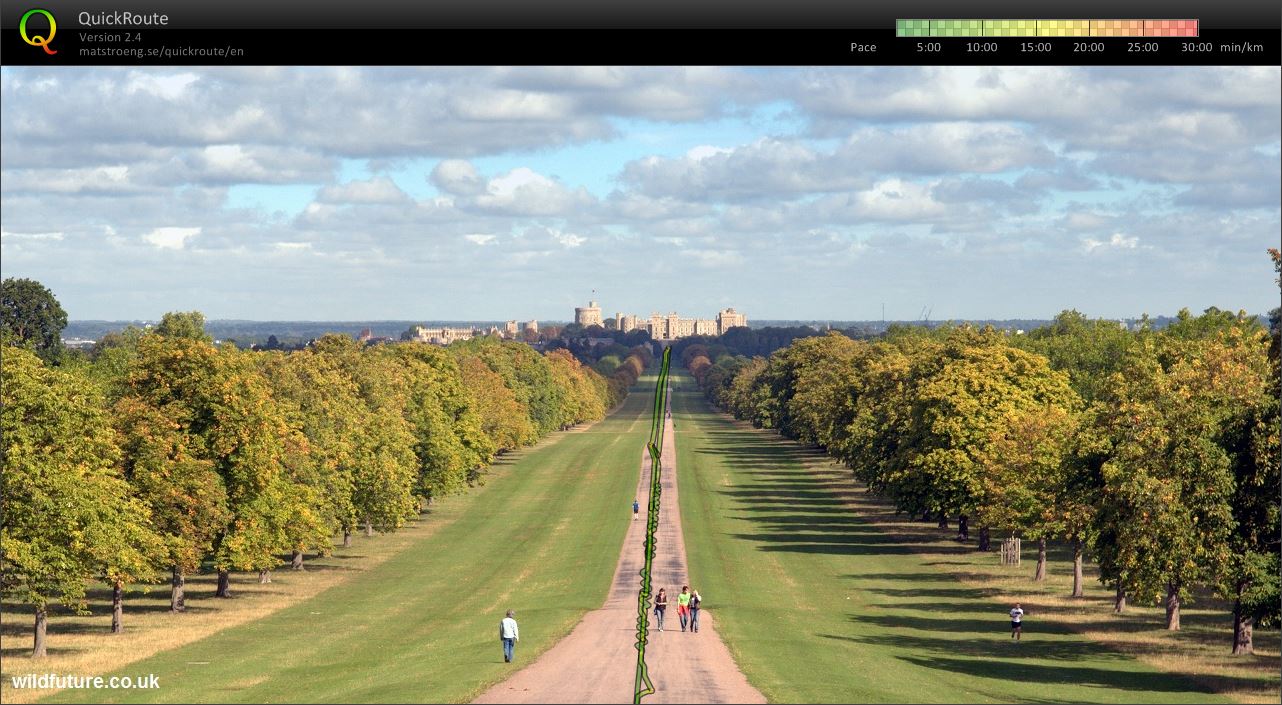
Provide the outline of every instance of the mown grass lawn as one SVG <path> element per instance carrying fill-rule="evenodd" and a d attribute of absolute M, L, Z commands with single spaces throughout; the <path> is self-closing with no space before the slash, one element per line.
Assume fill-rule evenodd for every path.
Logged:
<path fill-rule="evenodd" d="M 812 452 L 769 432 L 746 427 L 712 411 L 688 376 L 675 377 L 674 410 L 681 511 L 691 576 L 717 620 L 718 629 L 750 681 L 774 702 L 1222 702 L 1226 699 L 1181 676 L 1166 673 L 1084 637 L 1054 618 L 1030 614 L 1022 643 L 1011 643 L 1006 606 L 984 589 L 960 582 L 934 557 L 864 517 L 848 503 L 857 490 L 850 481 L 812 473 L 805 465 L 816 460 Z"/>
<path fill-rule="evenodd" d="M 602 605 L 618 559 L 638 481 L 639 459 L 649 431 L 653 378 L 642 380 L 622 407 L 605 421 L 495 464 L 484 487 L 439 503 L 425 521 L 441 523 L 434 532 L 383 562 L 307 600 L 258 619 L 131 664 L 111 675 L 158 674 L 161 688 L 153 691 L 63 691 L 50 698 L 54 702 L 464 702 L 533 659 L 570 631 L 586 611 Z M 515 609 L 522 634 L 515 665 L 504 664 L 496 627 L 506 609 Z"/>

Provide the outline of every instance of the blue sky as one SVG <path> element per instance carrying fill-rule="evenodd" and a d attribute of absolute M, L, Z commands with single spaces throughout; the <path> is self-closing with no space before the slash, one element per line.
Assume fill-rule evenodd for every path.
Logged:
<path fill-rule="evenodd" d="M 1280 241 L 1278 67 L 1106 69 L 1072 67 L 787 69 L 578 67 L 524 68 L 37 69 L 0 69 L 0 265 L 4 276 L 32 277 L 51 287 L 73 319 L 155 319 L 167 310 L 200 309 L 213 319 L 564 319 L 594 291 L 607 312 L 677 311 L 702 317 L 732 305 L 758 319 L 859 319 L 914 318 L 928 306 L 934 319 L 1048 317 L 1067 307 L 1095 316 L 1126 317 L 1216 306 L 1262 313 L 1278 301 L 1266 249 Z"/>

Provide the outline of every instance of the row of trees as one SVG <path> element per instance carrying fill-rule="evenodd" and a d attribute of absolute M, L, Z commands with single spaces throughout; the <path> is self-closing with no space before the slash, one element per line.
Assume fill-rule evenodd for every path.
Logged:
<path fill-rule="evenodd" d="M 801 338 L 820 336 L 825 333 L 809 326 L 795 326 L 791 327 L 767 327 L 763 328 L 733 327 L 720 336 L 691 336 L 677 340 L 673 345 L 673 354 L 679 359 L 687 359 L 686 350 L 692 346 L 700 346 L 707 351 L 711 359 L 717 359 L 725 354 L 749 357 L 767 356 Z M 850 337 L 858 337 L 851 331 L 844 331 Z"/>
<path fill-rule="evenodd" d="M 47 609 L 52 602 L 84 610 L 87 582 L 103 580 L 113 589 L 113 631 L 120 632 L 125 588 L 169 576 L 171 609 L 183 611 L 185 577 L 204 568 L 218 572 L 216 596 L 229 597 L 232 571 L 257 571 L 264 583 L 286 556 L 301 570 L 305 553 L 328 553 L 337 542 L 348 545 L 355 530 L 393 532 L 433 501 L 482 481 L 482 469 L 499 453 L 533 443 L 551 431 L 602 418 L 625 394 L 650 361 L 648 348 L 631 351 L 606 377 L 581 364 L 565 350 L 542 355 L 522 343 L 483 338 L 442 347 L 410 343 L 364 347 L 345 336 L 329 334 L 302 352 L 250 352 L 212 344 L 199 313 L 169 313 L 153 331 L 129 330 L 106 338 L 88 359 L 65 356 L 59 365 L 43 361 L 22 339 L 9 336 L 3 349 L 3 520 L 0 530 L 4 598 L 34 607 L 36 656 L 44 656 Z"/>
<path fill-rule="evenodd" d="M 1165 330 L 1129 332 L 1111 321 L 1090 321 L 1073 311 L 1062 313 L 1053 325 L 1017 337 L 987 328 L 897 329 L 878 342 L 855 341 L 840 335 L 801 339 L 767 358 L 710 354 L 697 344 L 684 350 L 685 362 L 713 402 L 742 419 L 822 447 L 903 512 L 937 519 L 943 528 L 954 517 L 964 539 L 972 522 L 979 527 L 979 549 L 988 551 L 990 531 L 1011 532 L 1039 542 L 1035 580 L 1045 579 L 1047 539 L 1064 539 L 1075 549 L 1073 596 L 1082 596 L 1082 559 L 1087 552 L 1098 562 L 1102 581 L 1116 588 L 1116 611 L 1124 610 L 1126 598 L 1145 603 L 1165 602 L 1168 628 L 1179 629 L 1179 608 L 1195 588 L 1208 587 L 1234 603 L 1234 654 L 1252 651 L 1252 626 L 1277 623 L 1279 604 L 1279 374 L 1276 319 L 1272 339 L 1255 319 L 1211 309 L 1197 318 L 1185 312 Z"/>

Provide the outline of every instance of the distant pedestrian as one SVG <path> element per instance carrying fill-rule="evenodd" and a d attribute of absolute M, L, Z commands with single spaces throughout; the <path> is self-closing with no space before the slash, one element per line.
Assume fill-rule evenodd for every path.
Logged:
<path fill-rule="evenodd" d="M 661 588 L 656 597 L 654 603 L 654 609 L 658 631 L 663 632 L 664 619 L 668 602 L 668 598 L 666 594 L 666 588 Z"/>
<path fill-rule="evenodd" d="M 692 632 L 699 632 L 699 616 L 701 608 L 701 596 L 697 590 L 692 590 L 690 602 L 690 623 Z"/>
<path fill-rule="evenodd" d="M 690 594 L 688 586 L 683 586 L 677 600 L 678 604 L 678 614 L 682 632 L 685 632 L 689 623 L 690 611 L 690 602 L 692 595 Z"/>
<path fill-rule="evenodd" d="M 1010 611 L 1011 627 L 1012 630 L 1011 637 L 1017 641 L 1020 641 L 1022 632 L 1022 618 L 1025 612 L 1017 602 Z"/>
<path fill-rule="evenodd" d="M 504 619 L 500 621 L 499 634 L 503 647 L 504 657 L 504 661 L 508 663 L 512 662 L 514 658 L 514 649 L 515 645 L 519 640 L 519 628 L 514 616 L 514 610 L 508 610 Z"/>
<path fill-rule="evenodd" d="M 639 507 L 640 509 L 639 501 L 634 499 L 634 503 L 633 503 L 632 507 L 634 514 L 634 521 L 639 519 Z"/>

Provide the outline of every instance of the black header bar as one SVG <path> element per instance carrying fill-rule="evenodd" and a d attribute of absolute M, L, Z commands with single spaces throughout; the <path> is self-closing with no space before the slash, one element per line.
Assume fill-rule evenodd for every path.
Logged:
<path fill-rule="evenodd" d="M 471 0 L 251 1 L 198 2 L 33 0 L 0 8 L 0 63 L 15 65 L 352 65 L 634 64 L 657 65 L 949 65 L 1282 65 L 1282 7 L 1256 0 L 1175 0 L 1163 3 L 1086 0 L 1045 2 L 912 0 L 872 7 L 855 0 L 611 0 Z M 896 37 L 895 21 L 903 18 L 962 19 L 1187 19 L 1200 23 L 1197 37 Z M 47 15 L 55 17 L 56 31 L 50 40 Z"/>

